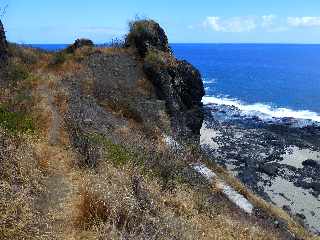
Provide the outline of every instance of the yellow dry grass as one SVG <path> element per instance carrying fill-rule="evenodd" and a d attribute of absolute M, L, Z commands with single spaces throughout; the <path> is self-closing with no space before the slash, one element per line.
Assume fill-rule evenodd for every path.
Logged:
<path fill-rule="evenodd" d="M 185 183 L 175 182 L 175 189 L 164 189 L 161 179 L 145 173 L 145 169 L 132 163 L 116 166 L 108 159 L 100 162 L 97 169 L 79 168 L 76 163 L 80 156 L 70 145 L 70 139 L 63 122 L 57 130 L 58 140 L 57 144 L 50 144 L 49 134 L 54 118 L 47 94 L 53 94 L 53 103 L 57 108 L 61 116 L 68 110 L 68 93 L 59 82 L 62 78 L 79 70 L 82 66 L 71 57 L 59 67 L 50 69 L 44 62 L 49 61 L 50 56 L 45 55 L 39 64 L 36 73 L 38 77 L 33 86 L 33 95 L 37 100 L 31 109 L 38 116 L 38 136 L 20 136 L 16 139 L 3 133 L 12 143 L 8 144 L 8 155 L 2 166 L 0 177 L 0 239 L 133 239 L 232 239 L 280 239 L 279 231 L 267 229 L 263 224 L 255 222 L 243 215 L 234 213 L 234 208 L 226 201 L 210 201 L 216 197 L 221 197 L 219 192 L 212 187 L 192 186 Z M 236 189 L 243 194 L 257 206 L 276 216 L 286 220 L 293 234 L 304 239 L 311 239 L 310 235 L 281 210 L 266 203 L 246 189 L 239 181 L 232 177 L 223 169 L 211 163 L 211 168 Z M 128 139 L 133 132 L 137 134 L 142 133 L 141 129 L 137 131 L 137 123 L 131 123 L 127 127 L 119 128 L 114 132 Z M 97 49 L 108 54 L 129 50 L 109 49 Z M 89 50 L 85 48 L 84 52 L 79 52 L 76 59 L 86 56 Z M 158 151 L 167 151 L 163 142 L 159 141 Z M 187 160 L 177 157 L 177 161 L 185 162 Z M 147 86 L 143 80 L 140 85 Z"/>

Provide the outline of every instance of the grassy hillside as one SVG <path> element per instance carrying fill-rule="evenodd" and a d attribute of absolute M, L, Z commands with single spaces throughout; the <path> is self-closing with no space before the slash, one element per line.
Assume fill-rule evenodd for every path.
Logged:
<path fill-rule="evenodd" d="M 101 48 L 84 46 L 71 52 L 48 53 L 11 44 L 9 49 L 11 56 L 2 81 L 0 103 L 0 239 L 317 239 L 283 211 L 268 204 L 253 194 L 223 169 L 208 161 L 196 144 L 175 142 L 170 138 L 172 125 L 165 101 L 158 98 L 155 87 L 143 70 L 143 64 L 148 61 L 164 64 L 173 57 L 156 51 L 149 53 L 145 59 L 138 54 L 136 49 L 119 47 Z M 218 176 L 242 194 L 255 205 L 254 214 L 248 215 L 227 199 L 221 190 L 192 170 L 190 163 L 206 163 Z"/>

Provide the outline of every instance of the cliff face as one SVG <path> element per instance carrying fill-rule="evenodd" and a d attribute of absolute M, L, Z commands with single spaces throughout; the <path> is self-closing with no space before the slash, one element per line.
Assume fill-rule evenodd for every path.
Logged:
<path fill-rule="evenodd" d="M 199 135 L 199 132 L 202 125 L 203 119 L 202 105 L 201 100 L 204 94 L 203 86 L 199 71 L 186 61 L 177 61 L 175 66 L 162 66 L 159 68 L 151 63 L 146 62 L 144 65 L 144 70 L 147 75 L 155 86 L 158 97 L 166 102 L 168 112 L 171 118 L 171 122 L 174 136 L 186 138 Z"/>
<path fill-rule="evenodd" d="M 0 63 L 4 63 L 7 59 L 7 44 L 4 28 L 2 23 L 0 19 Z"/>
<path fill-rule="evenodd" d="M 143 69 L 145 73 L 154 85 L 158 99 L 166 101 L 167 111 L 171 118 L 171 124 L 174 137 L 186 139 L 198 136 L 203 122 L 203 113 L 201 100 L 205 93 L 200 73 L 196 68 L 186 61 L 178 61 L 173 55 L 169 46 L 167 37 L 163 29 L 154 21 L 143 20 L 135 22 L 130 26 L 131 30 L 127 37 L 126 42 L 127 46 L 136 48 L 138 53 L 144 59 Z"/>

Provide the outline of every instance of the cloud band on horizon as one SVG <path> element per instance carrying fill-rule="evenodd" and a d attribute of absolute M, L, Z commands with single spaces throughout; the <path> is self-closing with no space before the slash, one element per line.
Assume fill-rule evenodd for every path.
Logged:
<path fill-rule="evenodd" d="M 303 17 L 290 17 L 282 18 L 284 17 L 279 17 L 273 14 L 268 15 L 260 16 L 251 16 L 233 17 L 225 18 L 217 16 L 209 16 L 204 20 L 200 26 L 203 28 L 212 30 L 216 32 L 235 33 L 251 32 L 258 29 L 263 30 L 270 32 L 285 31 L 291 28 L 320 28 L 320 16 L 311 17 L 307 16 Z"/>

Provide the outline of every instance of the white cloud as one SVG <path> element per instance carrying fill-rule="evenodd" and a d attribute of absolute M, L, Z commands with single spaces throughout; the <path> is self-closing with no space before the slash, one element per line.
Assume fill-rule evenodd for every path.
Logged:
<path fill-rule="evenodd" d="M 235 17 L 223 19 L 217 16 L 210 16 L 206 18 L 207 19 L 203 22 L 203 26 L 207 28 L 211 28 L 213 30 L 217 32 L 238 32 L 236 33 L 245 32 L 249 32 L 257 28 L 256 18 L 252 17 Z"/>
<path fill-rule="evenodd" d="M 265 15 L 261 17 L 261 28 L 266 31 L 269 32 L 283 32 L 288 30 L 289 29 L 285 18 L 281 18 L 275 15 L 271 14 L 269 15 Z"/>
<path fill-rule="evenodd" d="M 289 17 L 287 18 L 287 22 L 290 27 L 320 27 L 320 17 L 310 17 L 307 16 L 303 17 Z"/>
<path fill-rule="evenodd" d="M 261 17 L 262 21 L 261 26 L 264 28 L 268 28 L 273 27 L 275 23 L 274 21 L 275 21 L 277 17 L 275 15 L 271 14 L 269 15 L 265 15 Z"/>
<path fill-rule="evenodd" d="M 212 16 L 209 17 L 208 16 L 204 22 L 203 21 L 203 26 L 205 27 L 209 27 L 213 29 L 215 31 L 222 31 L 222 27 L 220 21 L 220 17 Z"/>
<path fill-rule="evenodd" d="M 236 33 L 247 32 L 251 32 L 257 30 L 268 32 L 280 32 L 289 31 L 290 29 L 300 27 L 300 28 L 315 27 L 320 27 L 320 16 L 316 17 L 304 16 L 306 17 L 285 17 L 277 16 L 273 14 L 269 14 L 269 15 L 245 17 L 235 17 L 225 18 L 217 16 L 209 16 L 203 21 L 201 26 L 212 30 L 216 32 L 229 32 Z M 189 28 L 196 28 L 193 26 Z"/>

